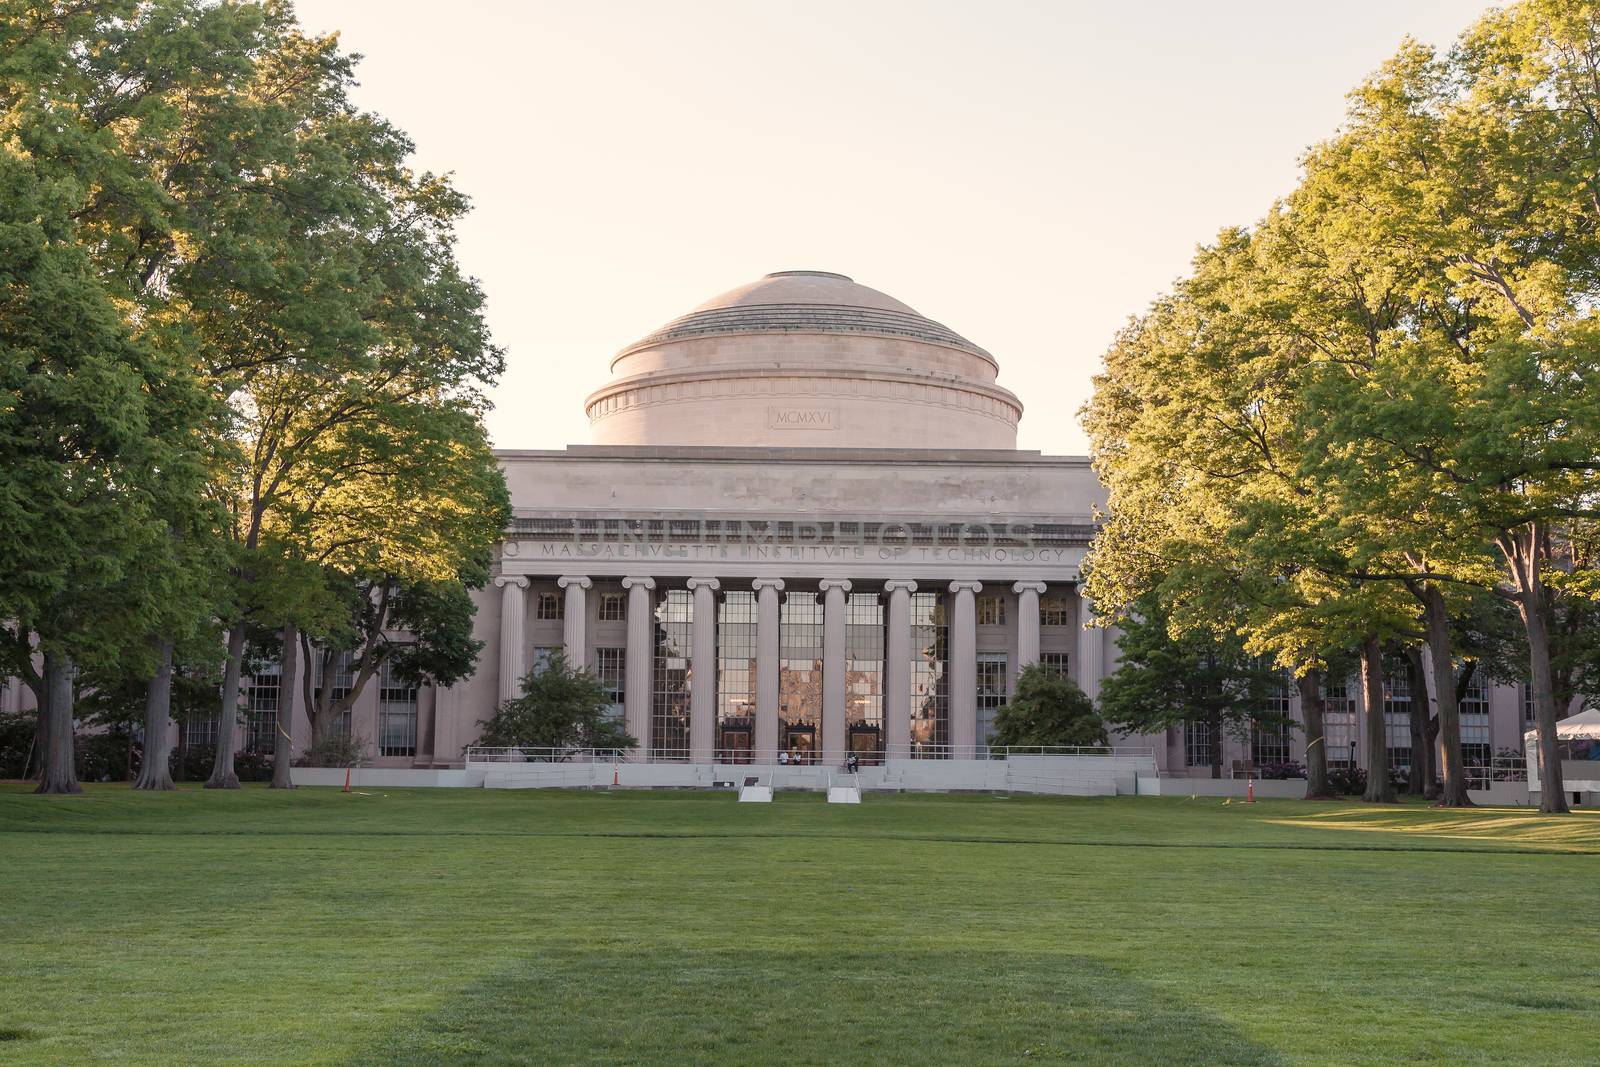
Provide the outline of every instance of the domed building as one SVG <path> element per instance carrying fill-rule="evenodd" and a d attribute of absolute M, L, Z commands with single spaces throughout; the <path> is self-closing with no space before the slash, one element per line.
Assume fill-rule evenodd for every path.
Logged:
<path fill-rule="evenodd" d="M 610 360 L 608 380 L 585 400 L 593 442 L 556 451 L 501 451 L 516 514 L 480 603 L 477 630 L 486 647 L 475 678 L 436 694 L 430 755 L 441 763 L 458 762 L 497 702 L 516 694 L 523 675 L 557 650 L 600 675 L 639 747 L 632 761 L 695 768 L 791 760 L 803 766 L 836 766 L 850 754 L 877 767 L 911 759 L 976 761 L 1021 668 L 1036 661 L 1069 674 L 1094 693 L 1106 661 L 1106 632 L 1087 628 L 1076 581 L 1101 493 L 1087 461 L 1015 449 L 1023 403 L 999 383 L 999 362 L 985 349 L 899 300 L 833 272 L 781 271 L 727 291 L 623 348 Z"/>
<path fill-rule="evenodd" d="M 988 352 L 901 302 L 836 273 L 785 270 L 724 293 L 622 350 L 611 362 L 612 380 L 589 397 L 586 406 L 596 444 L 879 448 L 1014 449 L 1022 406 L 1013 394 L 996 384 L 998 365 Z"/>

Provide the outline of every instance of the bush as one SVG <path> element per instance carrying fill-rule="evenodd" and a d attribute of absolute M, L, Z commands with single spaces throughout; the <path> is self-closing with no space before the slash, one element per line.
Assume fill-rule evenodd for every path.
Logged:
<path fill-rule="evenodd" d="M 635 747 L 639 742 L 627 733 L 622 724 L 607 713 L 612 697 L 590 669 L 572 667 L 561 652 L 556 652 L 543 667 L 534 669 L 521 679 L 521 695 L 498 706 L 492 718 L 485 722 L 480 744 L 488 746 L 560 750 L 577 749 L 625 749 Z"/>
<path fill-rule="evenodd" d="M 30 767 L 30 756 L 35 737 L 37 717 L 33 712 L 11 715 L 0 715 L 0 779 L 18 779 L 23 776 L 25 768 L 36 771 L 37 767 Z"/>
<path fill-rule="evenodd" d="M 1363 768 L 1346 766 L 1344 767 L 1329 767 L 1328 772 L 1328 784 L 1337 793 L 1343 795 L 1358 796 L 1364 794 L 1366 788 L 1367 774 Z"/>
<path fill-rule="evenodd" d="M 1298 761 L 1289 760 L 1282 762 L 1262 765 L 1259 769 L 1259 776 L 1265 780 L 1276 780 L 1303 779 L 1307 777 L 1306 767 Z"/>
<path fill-rule="evenodd" d="M 1096 747 L 1109 744 L 1104 723 L 1090 699 L 1069 677 L 1035 664 L 1024 669 L 1018 678 L 1013 700 L 997 712 L 988 744 L 993 747 Z"/>
<path fill-rule="evenodd" d="M 302 754 L 300 765 L 316 767 L 353 767 L 362 765 L 367 761 L 368 753 L 364 740 L 352 734 L 330 734 L 314 744 Z M 268 775 L 270 779 L 270 761 Z"/>

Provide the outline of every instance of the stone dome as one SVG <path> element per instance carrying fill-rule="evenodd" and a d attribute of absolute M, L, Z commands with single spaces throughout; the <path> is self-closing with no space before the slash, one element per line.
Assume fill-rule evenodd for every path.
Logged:
<path fill-rule="evenodd" d="M 586 400 L 593 440 L 598 444 L 876 448 L 1013 449 L 1022 404 L 996 383 L 998 364 L 985 350 L 899 301 L 838 273 L 784 270 L 719 295 L 623 349 L 611 362 L 612 380 Z"/>

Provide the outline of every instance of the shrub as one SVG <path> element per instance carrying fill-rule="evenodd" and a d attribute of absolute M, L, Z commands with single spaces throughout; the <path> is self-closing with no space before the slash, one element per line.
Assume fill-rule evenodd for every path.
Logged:
<path fill-rule="evenodd" d="M 1358 767 L 1342 766 L 1344 767 L 1329 767 L 1328 772 L 1329 786 L 1337 793 L 1344 795 L 1360 795 L 1365 792 L 1367 779 L 1366 771 Z"/>
<path fill-rule="evenodd" d="M 1304 779 L 1307 775 L 1306 767 L 1298 761 L 1289 760 L 1281 762 L 1262 765 L 1259 769 L 1259 774 L 1262 779 L 1273 780 Z"/>
<path fill-rule="evenodd" d="M 302 754 L 301 765 L 317 767 L 354 767 L 364 765 L 368 756 L 367 748 L 363 739 L 353 734 L 329 734 L 314 744 Z M 270 779 L 270 760 L 268 774 Z"/>
<path fill-rule="evenodd" d="M 1108 742 L 1104 723 L 1090 699 L 1070 677 L 1035 664 L 1024 669 L 1018 678 L 1014 700 L 997 711 L 993 732 L 987 741 L 993 747 L 1084 747 L 1105 746 Z"/>

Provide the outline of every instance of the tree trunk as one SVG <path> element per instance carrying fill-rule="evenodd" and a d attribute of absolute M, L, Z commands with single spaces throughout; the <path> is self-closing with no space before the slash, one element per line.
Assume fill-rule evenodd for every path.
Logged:
<path fill-rule="evenodd" d="M 1405 648 L 1410 695 L 1408 720 L 1412 754 L 1407 786 L 1408 795 L 1426 797 L 1433 793 L 1433 758 L 1428 742 L 1427 720 L 1429 716 L 1428 688 L 1420 648 L 1408 643 Z"/>
<path fill-rule="evenodd" d="M 1213 779 L 1222 779 L 1222 773 L 1224 742 L 1222 731 L 1222 722 L 1220 712 L 1216 709 L 1210 709 L 1207 720 L 1210 739 L 1211 768 Z"/>
<path fill-rule="evenodd" d="M 1304 729 L 1307 777 L 1306 799 L 1331 799 L 1336 795 L 1328 782 L 1326 742 L 1324 721 L 1325 707 L 1322 689 L 1323 673 L 1315 668 L 1307 671 L 1297 679 L 1301 701 L 1301 714 Z"/>
<path fill-rule="evenodd" d="M 292 622 L 285 624 L 282 633 L 282 654 L 273 750 L 274 760 L 271 789 L 293 789 L 291 768 L 292 760 L 292 711 L 295 694 L 295 677 L 297 666 L 299 643 L 297 626 Z"/>
<path fill-rule="evenodd" d="M 45 700 L 40 712 L 44 730 L 46 749 L 41 769 L 40 783 L 35 792 L 39 794 L 76 794 L 82 791 L 75 771 L 73 713 L 74 709 L 73 692 L 76 668 L 70 658 L 62 654 L 46 652 L 44 656 Z"/>
<path fill-rule="evenodd" d="M 1439 807 L 1473 806 L 1467 791 L 1462 744 L 1461 724 L 1447 609 L 1442 592 L 1431 583 L 1423 590 L 1423 600 L 1427 642 L 1434 678 L 1433 697 L 1437 711 L 1439 745 L 1442 757 L 1442 786 L 1436 801 Z"/>
<path fill-rule="evenodd" d="M 242 659 L 246 638 L 245 623 L 240 619 L 229 632 L 218 727 L 215 760 L 212 774 L 205 784 L 206 789 L 238 789 L 239 785 L 234 766 L 235 744 Z"/>
<path fill-rule="evenodd" d="M 1396 798 L 1389 775 L 1386 735 L 1386 720 L 1383 695 L 1383 670 L 1381 645 L 1376 637 L 1368 637 L 1363 641 L 1360 651 L 1360 661 L 1365 709 L 1365 735 L 1367 755 L 1367 782 L 1362 800 L 1373 803 L 1393 803 Z"/>
<path fill-rule="evenodd" d="M 1514 535 L 1501 538 L 1500 544 L 1509 564 L 1517 594 L 1514 599 L 1525 626 L 1530 654 L 1530 685 L 1534 699 L 1541 801 L 1540 810 L 1544 813 L 1569 813 L 1555 727 L 1559 717 L 1554 700 L 1548 608 L 1540 570 L 1546 547 L 1543 524 L 1535 521 Z"/>
<path fill-rule="evenodd" d="M 1544 813 L 1566 813 L 1570 810 L 1567 802 L 1556 729 L 1559 716 L 1555 705 L 1551 675 L 1547 619 L 1543 606 L 1543 598 L 1539 597 L 1536 602 L 1522 609 L 1528 635 L 1533 696 L 1535 700 L 1538 760 L 1541 798 L 1540 811 Z"/>
<path fill-rule="evenodd" d="M 160 657 L 156 671 L 147 685 L 143 755 L 138 776 L 133 785 L 138 790 L 164 791 L 176 789 L 170 772 L 171 740 L 170 710 L 173 646 L 171 641 L 163 641 L 160 646 Z"/>

